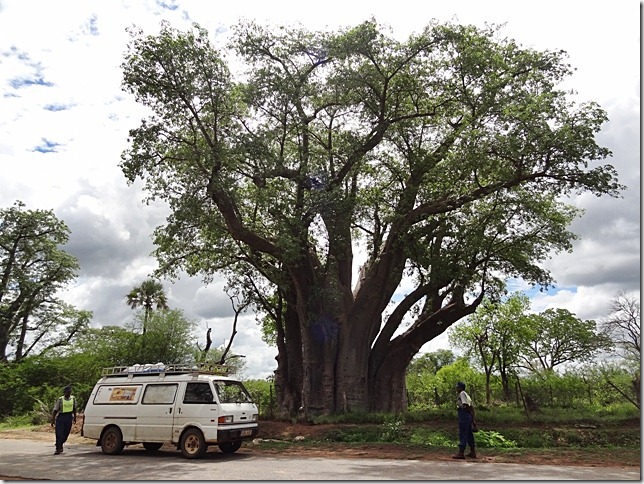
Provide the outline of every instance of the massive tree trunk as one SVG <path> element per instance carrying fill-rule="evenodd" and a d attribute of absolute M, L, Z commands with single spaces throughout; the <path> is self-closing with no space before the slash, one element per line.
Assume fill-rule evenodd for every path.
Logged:
<path fill-rule="evenodd" d="M 441 307 L 442 298 L 429 298 L 432 303 L 428 302 L 423 312 L 406 332 L 380 345 L 375 345 L 370 356 L 369 384 L 370 388 L 370 410 L 378 412 L 401 412 L 406 410 L 407 402 L 405 377 L 408 365 L 426 341 L 430 341 L 446 331 L 448 327 L 465 316 L 474 312 L 482 300 L 482 295 L 466 305 L 461 297 Z"/>
<path fill-rule="evenodd" d="M 303 406 L 302 396 L 303 390 L 303 362 L 301 330 L 295 309 L 294 299 L 286 295 L 286 305 L 280 296 L 276 316 L 276 341 L 278 352 L 276 359 L 278 364 L 275 374 L 275 385 L 278 411 L 285 416 L 293 416 L 298 414 Z"/>

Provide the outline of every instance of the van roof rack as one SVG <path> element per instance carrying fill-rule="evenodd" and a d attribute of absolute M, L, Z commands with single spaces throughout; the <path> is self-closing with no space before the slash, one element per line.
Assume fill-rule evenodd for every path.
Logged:
<path fill-rule="evenodd" d="M 227 365 L 204 363 L 196 363 L 191 365 L 185 364 L 151 364 L 109 367 L 103 368 L 101 376 L 105 377 L 114 376 L 127 376 L 161 374 L 207 374 L 223 376 L 228 376 L 231 372 L 231 368 Z"/>

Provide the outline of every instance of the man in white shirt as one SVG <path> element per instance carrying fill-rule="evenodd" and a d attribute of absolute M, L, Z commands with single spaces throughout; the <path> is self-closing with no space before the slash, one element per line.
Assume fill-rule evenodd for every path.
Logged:
<path fill-rule="evenodd" d="M 469 444 L 470 450 L 466 457 L 477 458 L 475 448 L 474 434 L 472 429 L 473 421 L 473 416 L 472 401 L 470 397 L 465 391 L 466 385 L 462 382 L 456 383 L 457 399 L 458 424 L 459 434 L 459 451 L 451 457 L 458 459 L 465 459 L 465 449 Z"/>

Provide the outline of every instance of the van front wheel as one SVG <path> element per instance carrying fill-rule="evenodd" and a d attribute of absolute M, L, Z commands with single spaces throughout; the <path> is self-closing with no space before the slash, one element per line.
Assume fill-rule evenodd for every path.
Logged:
<path fill-rule="evenodd" d="M 119 428 L 115 427 L 109 427 L 103 434 L 101 440 L 101 448 L 103 453 L 109 455 L 116 455 L 121 453 L 124 447 L 123 439 L 122 434 Z"/>
<path fill-rule="evenodd" d="M 224 453 L 230 454 L 234 453 L 241 448 L 241 441 L 232 441 L 234 442 L 230 442 L 220 443 L 219 446 L 220 450 Z"/>
<path fill-rule="evenodd" d="M 202 457 L 206 452 L 207 448 L 205 440 L 200 430 L 193 428 L 187 430 L 183 435 L 180 442 L 180 449 L 184 457 L 191 459 Z"/>

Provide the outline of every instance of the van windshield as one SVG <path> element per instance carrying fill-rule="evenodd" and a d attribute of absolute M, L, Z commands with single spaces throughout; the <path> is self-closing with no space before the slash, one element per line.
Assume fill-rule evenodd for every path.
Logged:
<path fill-rule="evenodd" d="M 220 403 L 248 403 L 252 402 L 252 399 L 246 390 L 240 382 L 230 381 L 213 381 Z"/>

